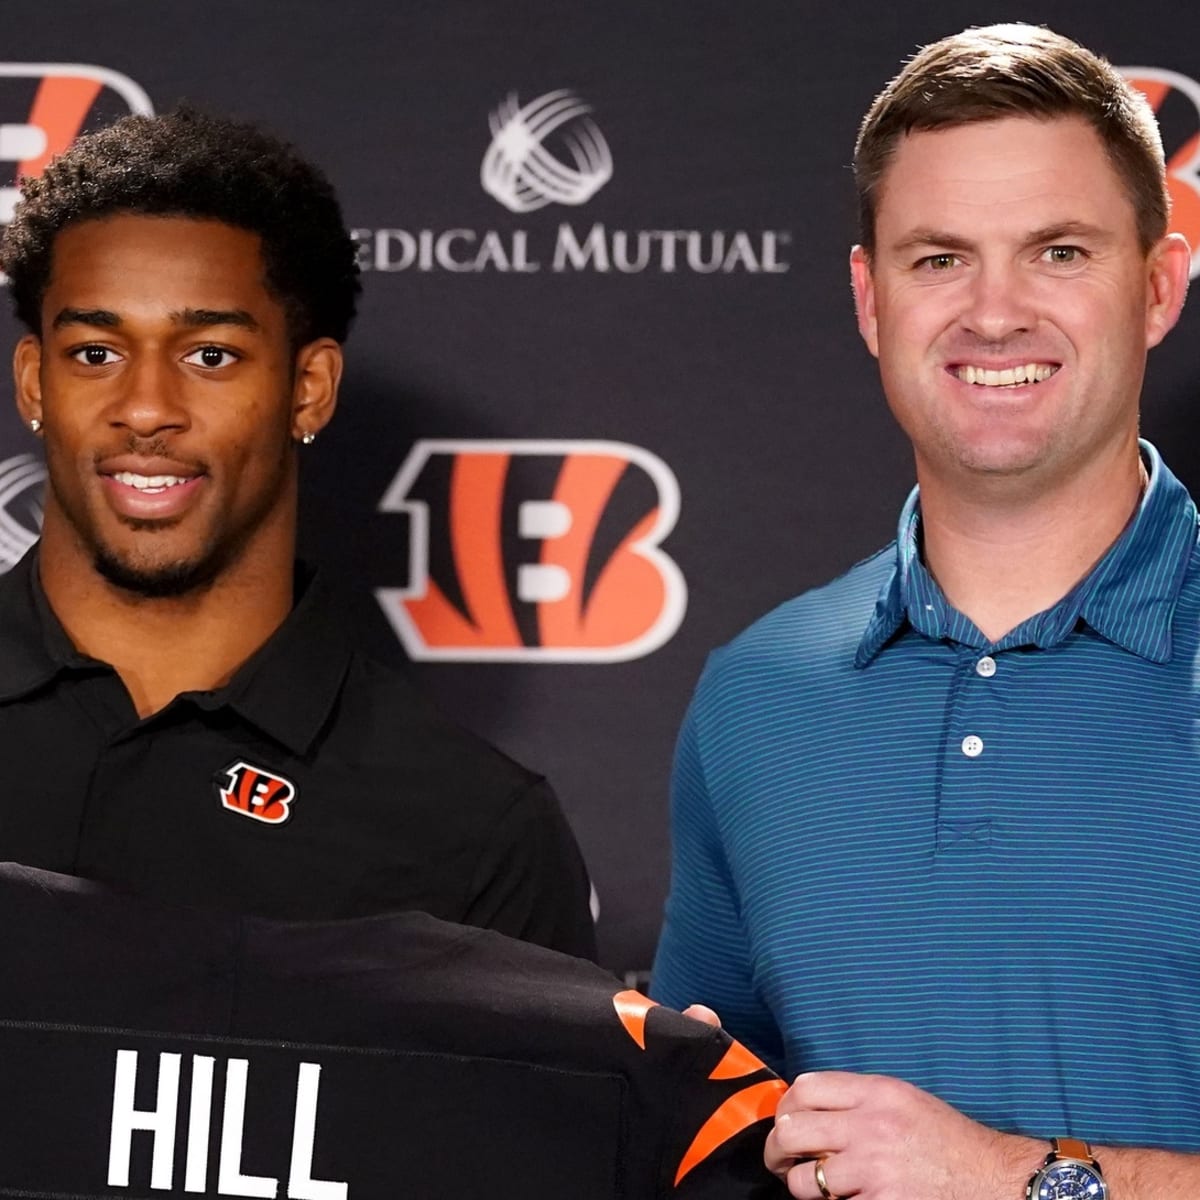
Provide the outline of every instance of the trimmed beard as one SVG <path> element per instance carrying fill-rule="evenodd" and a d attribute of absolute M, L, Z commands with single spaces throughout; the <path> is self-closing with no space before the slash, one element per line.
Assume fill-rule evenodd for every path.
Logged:
<path fill-rule="evenodd" d="M 99 575 L 109 583 L 121 589 L 146 598 L 176 598 L 209 586 L 221 569 L 220 564 L 211 558 L 199 561 L 183 561 L 147 568 L 133 566 L 103 551 L 98 551 L 92 563 Z"/>
<path fill-rule="evenodd" d="M 93 565 L 98 574 L 109 583 L 125 591 L 148 599 L 177 598 L 208 587 L 226 566 L 229 556 L 213 551 L 211 547 L 196 558 L 151 565 L 138 565 L 127 561 L 113 553 L 104 545 L 94 545 L 93 550 Z M 156 522 L 130 522 L 134 527 L 153 528 Z"/>

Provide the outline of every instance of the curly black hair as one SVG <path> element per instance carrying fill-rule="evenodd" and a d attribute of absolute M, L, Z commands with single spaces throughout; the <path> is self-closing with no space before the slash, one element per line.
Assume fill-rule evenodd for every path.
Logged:
<path fill-rule="evenodd" d="M 0 266 L 9 277 L 15 314 L 35 335 L 41 332 L 41 303 L 49 282 L 55 236 L 68 224 L 118 214 L 170 216 L 215 220 L 260 236 L 267 287 L 283 305 L 293 348 L 323 336 L 345 341 L 361 288 L 355 254 L 334 190 L 323 174 L 288 145 L 249 123 L 208 115 L 188 106 L 160 116 L 128 116 L 97 132 L 83 136 L 50 163 L 41 177 L 23 182 L 22 198 L 0 244 Z"/>

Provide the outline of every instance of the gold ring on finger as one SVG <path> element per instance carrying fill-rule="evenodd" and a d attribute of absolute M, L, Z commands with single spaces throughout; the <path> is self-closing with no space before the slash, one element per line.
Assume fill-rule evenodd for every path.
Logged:
<path fill-rule="evenodd" d="M 829 1187 L 825 1174 L 824 1166 L 827 1158 L 823 1156 L 816 1160 L 815 1171 L 815 1180 L 822 1197 L 826 1200 L 839 1200 L 839 1198 Z"/>

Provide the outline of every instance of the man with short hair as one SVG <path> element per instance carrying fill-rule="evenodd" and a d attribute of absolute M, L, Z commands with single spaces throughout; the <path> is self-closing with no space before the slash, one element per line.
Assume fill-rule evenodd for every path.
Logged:
<path fill-rule="evenodd" d="M 18 316 L 30 330 L 15 349 L 16 399 L 23 421 L 44 442 L 49 477 L 41 542 L 0 584 L 0 751 L 7 777 L 0 813 L 0 857 L 126 887 L 159 899 L 284 918 L 324 918 L 415 908 L 587 956 L 595 953 L 587 875 L 573 837 L 547 783 L 437 715 L 399 675 L 365 658 L 350 641 L 326 586 L 295 561 L 298 447 L 313 442 L 334 414 L 346 337 L 359 289 L 353 246 L 329 182 L 290 148 L 249 125 L 181 111 L 153 118 L 132 117 L 78 141 L 25 188 L 0 252 Z"/>
<path fill-rule="evenodd" d="M 1056 33 L 1022 25 L 969 30 L 924 49 L 874 101 L 855 148 L 864 242 L 850 256 L 859 330 L 879 365 L 890 408 L 913 444 L 918 485 L 901 515 L 896 542 L 832 583 L 784 604 L 710 659 L 680 738 L 674 792 L 675 868 L 652 993 L 668 1003 L 712 1004 L 732 1033 L 799 1078 L 781 1103 L 766 1155 L 796 1197 L 931 1200 L 1087 1197 L 1132 1200 L 1200 1194 L 1200 1150 L 1200 826 L 1196 814 L 1200 562 L 1196 505 L 1137 430 L 1145 356 L 1177 322 L 1191 257 L 1183 238 L 1168 234 L 1163 152 L 1150 108 L 1108 63 Z"/>

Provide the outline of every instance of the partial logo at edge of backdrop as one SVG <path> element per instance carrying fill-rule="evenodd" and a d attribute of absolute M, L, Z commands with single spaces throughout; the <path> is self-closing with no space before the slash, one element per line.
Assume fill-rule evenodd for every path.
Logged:
<path fill-rule="evenodd" d="M 41 524 L 42 512 L 41 498 L 46 476 L 45 467 L 39 457 L 26 453 L 0 461 L 0 574 L 4 574 L 14 566 L 33 545 L 37 539 Z"/>
<path fill-rule="evenodd" d="M 22 177 L 38 178 L 52 157 L 66 150 L 84 129 L 100 126 L 129 113 L 152 115 L 155 110 L 145 90 L 129 77 L 107 67 L 76 63 L 0 63 L 0 226 L 10 222 L 19 196 L 17 184 Z"/>
<path fill-rule="evenodd" d="M 1164 123 L 1164 108 L 1173 102 L 1178 109 L 1186 110 L 1182 135 L 1178 140 L 1165 139 L 1167 185 L 1172 207 L 1170 229 L 1186 236 L 1192 251 L 1191 278 L 1200 277 L 1200 83 L 1178 72 L 1152 67 L 1120 67 L 1121 74 L 1146 96 L 1162 127 Z M 1176 97 L 1183 97 L 1191 106 L 1179 105 Z"/>

